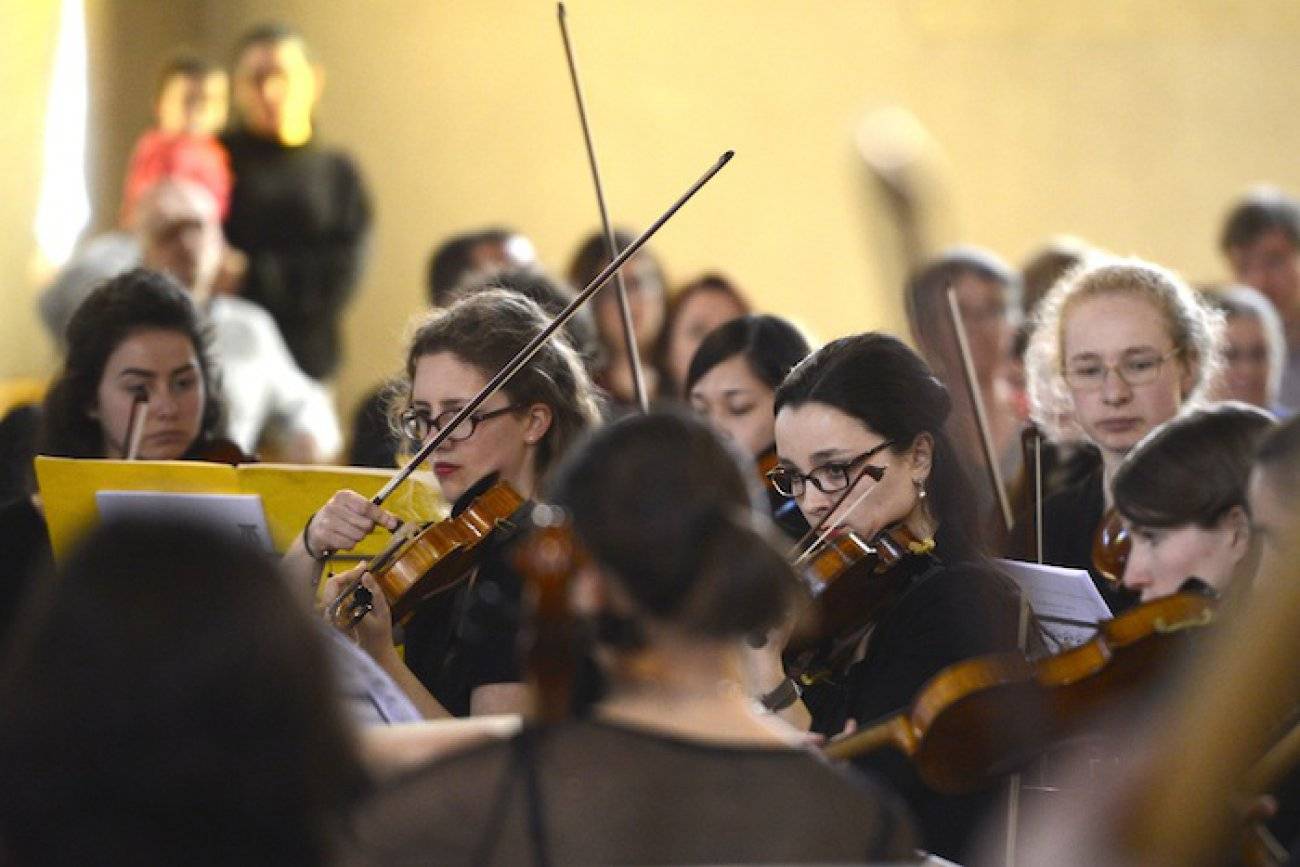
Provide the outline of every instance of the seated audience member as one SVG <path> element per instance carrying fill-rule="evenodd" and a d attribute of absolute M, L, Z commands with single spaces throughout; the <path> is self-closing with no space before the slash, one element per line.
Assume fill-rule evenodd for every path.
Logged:
<path fill-rule="evenodd" d="M 630 416 L 600 430 L 565 462 L 555 478 L 554 501 L 569 512 L 574 539 L 589 555 L 573 577 L 571 597 L 578 614 L 592 623 L 596 655 L 609 681 L 609 691 L 586 718 L 529 729 L 511 740 L 482 745 L 424 767 L 379 793 L 361 814 L 355 832 L 360 852 L 385 865 L 426 863 L 433 853 L 440 864 L 672 864 L 856 862 L 907 858 L 912 848 L 908 824 L 888 793 L 842 775 L 800 749 L 797 732 L 756 711 L 738 677 L 745 636 L 782 619 L 796 582 L 787 563 L 768 542 L 766 520 L 756 514 L 757 490 L 739 457 L 700 422 L 672 415 Z"/>
<path fill-rule="evenodd" d="M 169 273 L 189 290 L 211 329 L 213 357 L 221 372 L 219 385 L 228 410 L 226 434 L 246 452 L 251 453 L 266 439 L 283 460 L 299 463 L 330 462 L 340 452 L 342 436 L 329 393 L 297 367 L 270 315 L 258 305 L 237 296 L 212 294 L 224 244 L 218 206 L 207 189 L 182 178 L 163 178 L 143 194 L 138 206 L 137 227 L 145 267 Z"/>
<path fill-rule="evenodd" d="M 619 270 L 623 276 L 638 354 L 641 362 L 647 396 L 652 401 L 669 394 L 671 388 L 669 374 L 660 364 L 656 351 L 663 331 L 666 313 L 666 279 L 663 268 L 657 257 L 644 246 Z M 591 301 L 598 332 L 601 356 L 595 367 L 594 381 L 609 394 L 612 411 L 616 414 L 635 408 L 636 400 L 630 359 L 623 330 L 614 277 Z M 567 276 L 575 290 L 580 291 L 592 282 L 611 261 L 603 232 L 594 232 L 584 240 L 571 260 Z M 615 231 L 615 242 L 619 251 L 626 249 L 637 236 L 621 229 Z"/>
<path fill-rule="evenodd" d="M 430 257 L 426 284 L 430 305 L 435 308 L 447 307 L 454 301 L 453 294 L 467 277 L 489 275 L 496 271 L 535 266 L 537 262 L 535 249 L 531 241 L 521 233 L 506 227 L 490 227 L 456 235 L 439 245 Z"/>
<path fill-rule="evenodd" d="M 154 864 L 228 865 L 243 864 L 322 865 L 335 862 L 343 819 L 367 786 L 355 745 L 341 718 L 320 637 L 264 556 L 228 536 L 198 526 L 153 522 L 104 525 L 87 536 L 54 581 L 44 582 L 25 608 L 0 668 L 0 691 L 9 698 L 0 708 L 0 860 L 13 865 Z"/>
<path fill-rule="evenodd" d="M 1040 303 L 1025 362 L 1035 420 L 1050 439 L 1081 439 L 1096 447 L 1101 456 L 1089 474 L 1045 499 L 1043 506 L 1044 561 L 1050 564 L 1089 569 L 1111 608 L 1117 612 L 1134 604 L 1134 595 L 1115 590 L 1093 567 L 1092 539 L 1112 503 L 1110 483 L 1125 455 L 1151 430 L 1202 400 L 1220 361 L 1221 319 L 1177 275 L 1151 262 L 1098 255 L 1059 281 Z"/>
<path fill-rule="evenodd" d="M 139 264 L 140 252 L 135 231 L 135 207 L 143 193 L 163 175 L 185 177 L 210 189 L 223 219 L 230 201 L 231 179 L 228 157 L 214 136 L 225 121 L 228 100 L 226 75 L 218 67 L 192 55 L 179 55 L 168 62 L 161 71 L 154 104 L 155 127 L 146 132 L 136 144 L 125 179 L 118 229 L 90 239 L 60 271 L 38 300 L 41 318 L 57 344 L 62 346 L 67 323 L 78 306 L 100 283 Z M 235 279 L 228 271 L 241 269 L 240 257 L 223 249 L 222 279 Z"/>
<path fill-rule="evenodd" d="M 682 400 L 687 398 L 686 379 L 691 360 L 703 338 L 720 325 L 752 312 L 750 305 L 736 285 L 723 275 L 715 273 L 707 273 L 681 287 L 670 299 L 661 338 L 659 354 L 662 368 L 668 372 L 673 397 Z"/>
<path fill-rule="evenodd" d="M 1280 417 L 1289 415 L 1289 410 L 1279 405 L 1278 399 L 1287 356 L 1286 337 L 1280 320 L 1272 305 L 1264 295 L 1251 287 L 1237 285 L 1206 293 L 1204 297 L 1225 316 L 1223 371 L 1214 386 L 1214 398 L 1222 400 L 1239 400 L 1269 410 Z"/>
<path fill-rule="evenodd" d="M 356 162 L 343 151 L 324 145 L 316 131 L 315 110 L 325 79 L 300 32 L 285 24 L 259 24 L 242 35 L 235 49 L 232 71 L 232 97 L 236 109 L 233 127 L 222 136 L 235 178 L 224 229 L 230 244 L 247 255 L 247 270 L 241 291 L 246 298 L 264 307 L 273 317 L 299 367 L 315 380 L 332 378 L 342 360 L 339 328 L 343 312 L 360 284 L 371 223 L 371 203 Z"/>
<path fill-rule="evenodd" d="M 1275 188 L 1260 188 L 1251 192 L 1236 204 L 1226 217 L 1220 239 L 1220 247 L 1230 266 L 1234 280 L 1258 290 L 1272 303 L 1284 327 L 1288 351 L 1281 379 L 1280 403 L 1289 407 L 1300 407 L 1300 202 Z"/>
<path fill-rule="evenodd" d="M 138 268 L 121 275 L 98 288 L 76 311 L 67 329 L 68 345 L 62 368 L 46 393 L 37 443 L 40 454 L 65 457 L 122 459 L 128 454 L 127 436 L 137 395 L 146 397 L 148 409 L 137 456 L 142 459 L 169 460 L 199 457 L 222 442 L 218 434 L 223 406 L 214 389 L 214 374 L 198 315 L 186 291 L 168 276 Z M 45 519 L 38 498 L 30 491 L 0 506 L 0 550 L 5 553 L 6 598 L 18 599 L 36 569 L 51 558 Z"/>
<path fill-rule="evenodd" d="M 793 539 L 798 539 L 809 529 L 795 501 L 777 492 L 764 475 L 776 461 L 773 402 L 776 389 L 792 369 L 812 351 L 807 340 L 793 324 L 776 316 L 752 314 L 728 321 L 705 336 L 691 360 L 684 386 L 692 408 L 709 422 L 716 432 L 735 443 L 743 453 L 753 458 L 776 524 Z"/>
<path fill-rule="evenodd" d="M 1233 402 L 1191 410 L 1157 427 L 1132 449 L 1116 471 L 1111 487 L 1116 507 L 1129 529 L 1131 547 L 1123 577 L 1123 586 L 1140 593 L 1143 602 L 1176 593 L 1189 578 L 1199 579 L 1222 596 L 1247 586 L 1257 566 L 1258 543 L 1252 536 L 1247 490 L 1255 448 L 1275 424 L 1269 413 L 1251 405 Z"/>

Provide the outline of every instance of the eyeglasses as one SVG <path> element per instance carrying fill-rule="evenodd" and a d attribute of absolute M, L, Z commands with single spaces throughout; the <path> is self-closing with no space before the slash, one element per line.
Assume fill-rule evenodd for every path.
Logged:
<path fill-rule="evenodd" d="M 1133 387 L 1150 384 L 1158 378 L 1164 362 L 1179 354 L 1179 348 L 1162 355 L 1144 351 L 1127 355 L 1116 364 L 1110 365 L 1091 360 L 1075 362 L 1064 370 L 1064 379 L 1070 388 L 1081 391 L 1094 391 L 1102 388 L 1110 372 L 1115 372 L 1126 385 Z"/>
<path fill-rule="evenodd" d="M 451 422 L 461 410 L 454 409 L 445 411 L 433 418 L 425 409 L 407 408 L 399 415 L 403 433 L 415 443 L 423 443 L 433 431 L 441 431 L 445 425 Z M 499 409 L 485 412 L 471 413 L 447 435 L 446 441 L 461 442 L 471 437 L 479 424 L 496 417 L 522 408 L 521 405 L 512 404 Z"/>
<path fill-rule="evenodd" d="M 820 492 L 828 494 L 842 491 L 850 485 L 852 470 L 894 443 L 891 439 L 846 462 L 829 462 L 814 468 L 807 475 L 787 466 L 778 466 L 768 472 L 767 477 L 777 492 L 786 497 L 797 498 L 803 496 L 806 489 L 806 482 L 811 482 Z M 885 475 L 885 468 L 867 465 L 862 472 L 877 482 Z"/>

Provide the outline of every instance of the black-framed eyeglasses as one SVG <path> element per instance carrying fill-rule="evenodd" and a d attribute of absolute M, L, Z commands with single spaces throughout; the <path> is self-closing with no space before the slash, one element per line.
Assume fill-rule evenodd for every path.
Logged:
<path fill-rule="evenodd" d="M 769 471 L 767 477 L 777 492 L 786 497 L 797 498 L 802 496 L 806 489 L 806 483 L 810 482 L 823 493 L 829 494 L 841 491 L 848 487 L 852 480 L 851 475 L 857 467 L 885 449 L 893 445 L 894 441 L 886 441 L 846 462 L 828 462 L 812 469 L 807 475 L 782 464 Z M 863 473 L 878 483 L 885 475 L 885 468 L 868 465 L 863 468 Z"/>
<path fill-rule="evenodd" d="M 400 420 L 403 433 L 414 443 L 423 443 L 433 431 L 441 431 L 444 426 L 453 420 L 460 410 L 454 409 L 445 411 L 432 417 L 427 410 L 410 407 L 401 413 Z M 445 441 L 460 442 L 471 437 L 479 424 L 496 417 L 522 408 L 522 405 L 512 404 L 496 410 L 472 413 L 453 429 L 447 437 Z"/>

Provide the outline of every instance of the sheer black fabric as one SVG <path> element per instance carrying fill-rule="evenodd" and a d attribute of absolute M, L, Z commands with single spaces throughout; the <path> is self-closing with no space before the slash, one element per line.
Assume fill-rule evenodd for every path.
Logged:
<path fill-rule="evenodd" d="M 355 825 L 357 863 L 393 865 L 658 864 L 852 862 L 910 858 L 914 842 L 908 820 L 892 795 L 862 780 L 849 779 L 799 749 L 708 745 L 602 722 L 575 722 L 483 746 L 429 765 L 380 792 L 362 810 Z"/>

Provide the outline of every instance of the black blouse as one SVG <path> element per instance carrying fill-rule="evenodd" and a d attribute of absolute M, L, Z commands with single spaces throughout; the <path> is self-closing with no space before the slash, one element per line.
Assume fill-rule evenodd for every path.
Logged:
<path fill-rule="evenodd" d="M 850 718 L 864 727 L 908 707 L 929 678 L 955 662 L 990 653 L 1017 649 L 1020 600 L 1014 584 L 989 564 L 976 562 L 947 565 L 931 557 L 908 565 L 922 564 L 907 591 L 879 616 L 869 636 L 864 656 L 845 670 L 804 688 L 804 701 L 812 715 L 812 730 L 830 736 L 838 734 Z M 881 750 L 854 760 L 860 768 L 884 777 L 906 800 L 919 819 L 926 849 L 944 857 L 959 861 L 985 813 L 1001 798 L 998 790 L 957 797 L 938 794 L 923 784 L 907 759 L 892 750 Z"/>

